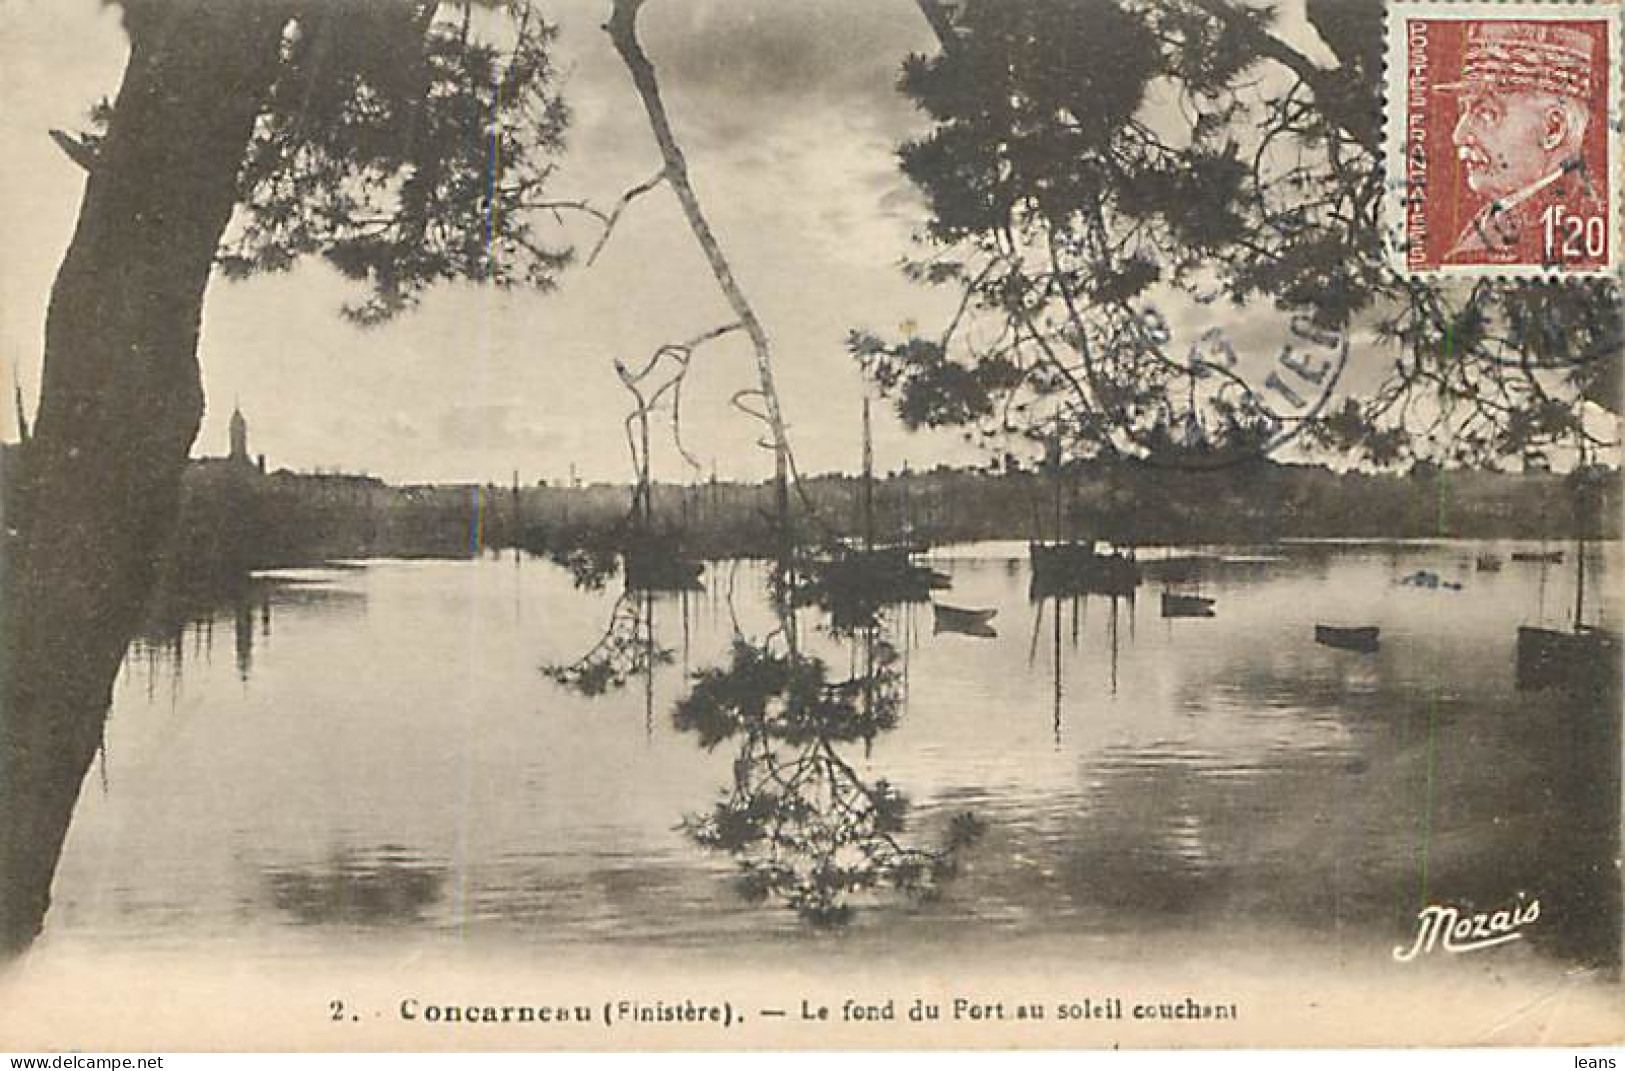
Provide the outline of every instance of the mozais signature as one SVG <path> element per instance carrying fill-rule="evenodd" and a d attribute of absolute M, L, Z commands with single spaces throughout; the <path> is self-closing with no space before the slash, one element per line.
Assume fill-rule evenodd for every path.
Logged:
<path fill-rule="evenodd" d="M 1523 936 L 1522 929 L 1540 918 L 1540 901 L 1534 898 L 1526 904 L 1520 900 L 1516 906 L 1495 911 L 1465 914 L 1455 906 L 1429 904 L 1418 912 L 1416 936 L 1410 946 L 1397 946 L 1392 953 L 1398 962 L 1411 962 L 1420 955 L 1433 952 L 1437 948 L 1456 954 L 1489 948 L 1516 940 Z"/>

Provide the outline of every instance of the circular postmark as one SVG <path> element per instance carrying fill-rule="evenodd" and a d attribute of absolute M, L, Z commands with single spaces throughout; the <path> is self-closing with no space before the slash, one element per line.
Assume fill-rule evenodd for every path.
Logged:
<path fill-rule="evenodd" d="M 1182 316 L 1179 327 L 1154 308 L 1140 312 L 1135 328 L 1139 345 L 1164 377 L 1153 417 L 1148 421 L 1142 409 L 1131 414 L 1122 406 L 1106 406 L 1124 451 L 1146 464 L 1169 468 L 1209 470 L 1261 460 L 1295 439 L 1322 414 L 1343 376 L 1351 346 L 1346 332 L 1319 326 L 1305 313 L 1287 313 L 1281 326 L 1261 330 L 1258 318 L 1218 324 L 1197 316 Z"/>

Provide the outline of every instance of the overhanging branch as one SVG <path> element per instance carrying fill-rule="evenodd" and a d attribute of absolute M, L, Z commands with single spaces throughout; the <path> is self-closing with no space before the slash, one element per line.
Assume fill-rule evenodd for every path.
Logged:
<path fill-rule="evenodd" d="M 765 411 L 763 415 L 770 430 L 775 461 L 775 490 L 780 528 L 787 528 L 789 453 L 788 437 L 774 382 L 769 341 L 764 327 L 744 294 L 703 211 L 688 174 L 686 160 L 674 134 L 660 92 L 656 71 L 637 38 L 636 20 L 644 0 L 613 0 L 612 15 L 605 28 L 631 75 L 664 162 L 663 179 L 671 188 L 724 296 L 751 341 Z M 787 529 L 780 537 L 788 538 Z"/>

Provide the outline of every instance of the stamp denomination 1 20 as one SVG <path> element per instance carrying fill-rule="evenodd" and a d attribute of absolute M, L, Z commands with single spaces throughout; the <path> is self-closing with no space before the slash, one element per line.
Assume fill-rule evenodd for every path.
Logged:
<path fill-rule="evenodd" d="M 1607 272 L 1619 264 L 1619 7 L 1616 3 L 1526 4 L 1421 1 L 1392 4 L 1389 13 L 1388 144 L 1386 159 L 1396 266 L 1406 273 L 1537 275 Z"/>

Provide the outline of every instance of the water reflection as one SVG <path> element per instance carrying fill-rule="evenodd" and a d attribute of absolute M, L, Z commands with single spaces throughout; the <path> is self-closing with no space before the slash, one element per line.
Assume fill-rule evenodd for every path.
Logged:
<path fill-rule="evenodd" d="M 1056 743 L 1061 743 L 1063 730 L 1064 666 L 1063 631 L 1070 637 L 1069 643 L 1071 651 L 1078 652 L 1088 616 L 1090 598 L 1106 602 L 1105 646 L 1107 657 L 1107 673 L 1101 683 L 1108 696 L 1115 697 L 1118 692 L 1118 670 L 1121 645 L 1120 620 L 1125 614 L 1129 620 L 1129 639 L 1132 643 L 1136 601 L 1132 596 L 1044 595 L 1034 591 L 1030 596 L 1033 606 L 1033 624 L 1026 662 L 1030 671 L 1035 667 L 1043 622 L 1047 611 L 1051 622 L 1049 652 L 1053 736 Z M 1063 617 L 1070 623 L 1064 631 Z"/>
<path fill-rule="evenodd" d="M 543 673 L 555 682 L 585 697 L 597 697 L 626 686 L 633 677 L 642 677 L 651 686 L 654 667 L 673 662 L 673 650 L 657 645 L 655 638 L 654 601 L 652 593 L 627 591 L 621 594 L 611 609 L 605 630 L 587 652 L 570 663 L 544 665 Z"/>
<path fill-rule="evenodd" d="M 248 683 L 254 672 L 256 645 L 263 647 L 271 638 L 274 608 L 283 610 L 308 609 L 326 616 L 354 616 L 366 613 L 365 593 L 334 585 L 334 578 L 355 570 L 351 567 L 330 566 L 320 569 L 249 576 L 227 587 L 196 590 L 161 586 L 149 605 L 144 622 L 128 648 L 125 673 L 133 666 L 145 669 L 148 699 L 153 698 L 159 678 L 167 673 L 172 691 L 177 695 L 184 682 L 188 659 L 206 666 L 212 664 L 216 628 L 229 622 L 232 632 L 233 662 L 239 682 Z"/>
<path fill-rule="evenodd" d="M 842 628 L 811 607 L 789 628 L 773 604 L 765 566 L 714 564 L 707 592 L 665 598 L 580 588 L 549 562 L 395 562 L 266 578 L 245 596 L 191 611 L 136 643 L 108 725 L 112 786 L 83 796 L 59 876 L 51 931 L 66 940 L 139 942 L 326 917 L 343 921 L 430 889 L 430 863 L 379 863 L 356 846 L 409 844 L 426 859 L 456 860 L 457 879 L 416 911 L 376 911 L 380 930 L 561 943 L 625 940 L 702 948 L 821 941 L 810 923 L 854 918 L 841 942 L 898 948 L 991 935 L 1086 943 L 1174 931 L 1211 953 L 1244 931 L 1368 964 L 1405 939 L 1427 901 L 1490 908 L 1521 893 L 1541 898 L 1542 921 L 1495 961 L 1593 965 L 1619 956 L 1619 725 L 1617 692 L 1516 689 L 1516 632 L 1524 624 L 1572 629 L 1577 563 L 1512 563 L 1512 545 L 1209 548 L 1200 589 L 1223 609 L 1216 619 L 1176 620 L 1103 595 L 1031 601 L 1024 558 L 939 557 L 959 606 L 995 609 L 1012 626 L 992 640 L 934 631 L 924 606 L 889 608 L 873 627 Z M 1618 545 L 1587 563 L 1587 623 L 1617 629 Z M 1314 623 L 1333 618 L 1381 625 L 1381 649 L 1365 655 L 1316 645 Z M 547 679 L 537 665 L 575 666 L 605 638 L 616 661 L 596 692 Z M 1447 592 L 1398 582 L 1425 569 L 1463 586 Z M 1475 556 L 1490 551 L 1507 565 L 1477 573 Z M 734 886 L 764 902 L 745 910 Z M 955 814 L 979 818 L 956 834 Z"/>
<path fill-rule="evenodd" d="M 913 614 L 903 611 L 896 621 L 904 640 L 902 651 L 883 635 L 890 626 L 887 601 L 870 592 L 822 590 L 817 626 L 848 649 L 849 674 L 835 679 L 825 659 L 802 651 L 799 640 L 806 630 L 776 570 L 766 579 L 777 625 L 763 641 L 748 640 L 740 628 L 730 575 L 727 600 L 735 635 L 724 663 L 688 673 L 691 628 L 688 592 L 680 593 L 685 691 L 675 701 L 671 723 L 706 752 L 736 746 L 731 785 L 708 812 L 684 814 L 679 827 L 694 844 L 729 855 L 741 874 L 735 886 L 747 902 L 782 902 L 813 926 L 839 925 L 853 917 L 853 899 L 887 890 L 917 897 L 929 896 L 954 873 L 959 853 L 976 839 L 981 826 L 970 813 L 951 819 L 939 847 L 924 848 L 905 841 L 909 801 L 886 777 L 863 774 L 843 749 L 861 744 L 867 760 L 877 737 L 896 728 L 907 694 L 907 652 L 913 629 Z M 589 700 L 642 678 L 647 732 L 653 737 L 655 667 L 673 661 L 673 651 L 657 644 L 654 594 L 627 591 L 612 606 L 608 627 L 585 655 L 569 663 L 544 665 L 546 677 Z"/>
<path fill-rule="evenodd" d="M 549 552 L 549 559 L 569 572 L 576 587 L 582 590 L 593 591 L 602 590 L 610 580 L 619 574 L 621 566 L 621 555 L 612 548 L 598 547 L 566 548 Z"/>
<path fill-rule="evenodd" d="M 385 846 L 374 851 L 339 853 L 318 866 L 267 868 L 262 875 L 272 904 L 304 925 L 388 926 L 416 922 L 441 899 L 446 876 L 444 867 L 427 863 L 419 855 L 404 848 Z"/>
<path fill-rule="evenodd" d="M 956 870 L 959 854 L 981 834 L 981 821 L 966 811 L 952 817 L 939 847 L 925 848 L 904 841 L 909 807 L 907 798 L 884 777 L 865 778 L 841 749 L 861 741 L 866 745 L 897 726 L 902 697 L 898 652 L 871 627 L 861 632 L 862 671 L 833 681 L 825 661 L 789 649 L 735 639 L 728 664 L 698 672 L 690 693 L 677 703 L 673 723 L 708 751 L 730 741 L 737 747 L 731 785 L 708 813 L 686 816 L 682 827 L 697 844 L 730 854 L 740 870 L 739 891 L 748 901 L 780 900 L 816 926 L 849 921 L 853 898 L 885 888 L 920 897 L 934 893 Z"/>

